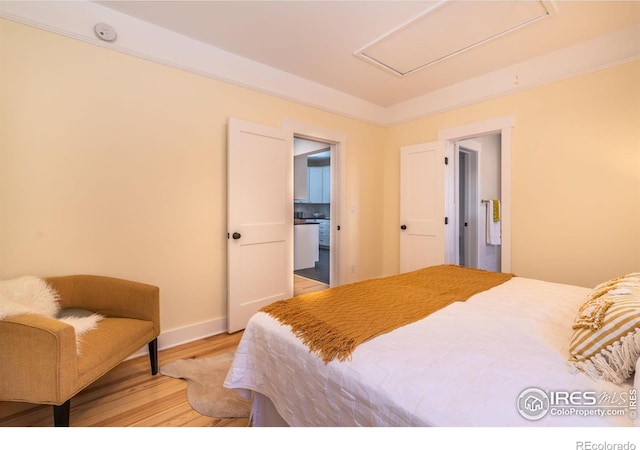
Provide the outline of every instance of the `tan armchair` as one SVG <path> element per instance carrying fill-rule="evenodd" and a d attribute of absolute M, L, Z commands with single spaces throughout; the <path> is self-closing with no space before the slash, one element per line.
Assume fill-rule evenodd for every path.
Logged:
<path fill-rule="evenodd" d="M 160 333 L 159 306 L 159 287 L 115 278 L 87 275 L 72 275 L 45 279 L 60 294 L 60 308 L 81 308 L 102 314 L 105 318 L 98 322 L 98 327 L 83 335 L 79 353 L 76 347 L 75 331 L 72 326 L 53 318 L 31 314 L 24 314 L 6 318 L 0 321 L 0 400 L 54 405 L 54 426 L 68 426 L 71 398 L 148 343 L 152 376 L 158 372 L 157 339 Z"/>

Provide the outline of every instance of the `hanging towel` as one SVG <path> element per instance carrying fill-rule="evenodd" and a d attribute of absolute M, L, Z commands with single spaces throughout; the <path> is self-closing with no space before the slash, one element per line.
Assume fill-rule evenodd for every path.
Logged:
<path fill-rule="evenodd" d="M 500 208 L 500 200 L 490 200 L 485 203 L 487 208 L 486 215 L 486 243 L 489 245 L 501 245 L 501 231 Z"/>
<path fill-rule="evenodd" d="M 493 214 L 493 221 L 495 222 L 499 222 L 500 220 L 500 201 L 498 200 L 492 200 Z"/>

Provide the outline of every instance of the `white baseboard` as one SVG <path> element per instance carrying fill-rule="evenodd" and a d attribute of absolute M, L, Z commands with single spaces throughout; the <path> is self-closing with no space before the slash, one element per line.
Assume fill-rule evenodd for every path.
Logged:
<path fill-rule="evenodd" d="M 158 339 L 158 350 L 163 350 L 204 338 L 227 332 L 227 321 L 226 317 L 220 318 L 187 326 L 185 327 L 166 331 L 162 331 Z M 148 355 L 148 347 L 146 345 L 126 359 L 127 360 L 142 356 Z"/>

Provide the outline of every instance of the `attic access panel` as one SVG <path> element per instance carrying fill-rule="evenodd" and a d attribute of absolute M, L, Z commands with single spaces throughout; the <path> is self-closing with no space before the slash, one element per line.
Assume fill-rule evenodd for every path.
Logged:
<path fill-rule="evenodd" d="M 443 1 L 411 20 L 386 34 L 354 53 L 354 55 L 398 76 L 404 76 L 466 51 L 491 40 L 504 35 L 549 16 L 553 10 L 546 1 L 512 1 Z"/>

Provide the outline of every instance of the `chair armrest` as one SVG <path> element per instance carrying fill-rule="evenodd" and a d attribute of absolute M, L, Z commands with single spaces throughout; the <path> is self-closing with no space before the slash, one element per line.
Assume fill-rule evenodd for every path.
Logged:
<path fill-rule="evenodd" d="M 96 312 L 109 317 L 120 317 L 153 321 L 156 335 L 160 334 L 160 319 L 159 288 L 153 285 L 116 278 L 91 275 L 69 275 L 71 276 L 52 277 L 45 279 L 60 294 L 60 304 L 62 308 L 81 308 Z"/>
<path fill-rule="evenodd" d="M 0 400 L 55 404 L 60 404 L 68 399 L 75 392 L 77 375 L 76 358 L 76 341 L 74 328 L 66 323 L 45 316 L 30 314 L 22 314 L 0 320 Z"/>

